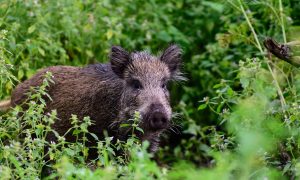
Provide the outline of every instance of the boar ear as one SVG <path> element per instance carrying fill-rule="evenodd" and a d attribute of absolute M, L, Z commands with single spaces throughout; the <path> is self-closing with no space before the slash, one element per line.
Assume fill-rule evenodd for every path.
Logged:
<path fill-rule="evenodd" d="M 112 46 L 110 55 L 110 59 L 111 67 L 114 73 L 120 77 L 121 78 L 123 78 L 123 74 L 125 69 L 126 68 L 130 61 L 130 57 L 129 53 L 122 48 L 123 47 L 117 46 Z"/>
<path fill-rule="evenodd" d="M 162 54 L 160 58 L 160 60 L 166 63 L 170 70 L 172 76 L 175 76 L 180 74 L 180 69 L 181 61 L 182 51 L 180 47 L 176 45 L 170 45 Z"/>

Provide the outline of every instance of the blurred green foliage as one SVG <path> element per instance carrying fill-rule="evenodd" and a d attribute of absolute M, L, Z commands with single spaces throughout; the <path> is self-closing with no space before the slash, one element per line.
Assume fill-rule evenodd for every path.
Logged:
<path fill-rule="evenodd" d="M 66 65 L 83 66 L 91 63 L 108 62 L 108 54 L 112 45 L 120 45 L 129 50 L 147 50 L 156 53 L 173 43 L 179 44 L 184 50 L 184 64 L 183 71 L 188 79 L 187 83 L 171 86 L 171 93 L 174 109 L 180 116 L 178 122 L 182 127 L 182 134 L 178 135 L 167 134 L 164 138 L 164 145 L 156 155 L 163 167 L 158 166 L 146 151 L 146 145 L 142 145 L 134 138 L 119 144 L 125 150 L 130 150 L 132 154 L 124 159 L 116 155 L 111 146 L 109 137 L 99 143 L 99 159 L 92 163 L 86 161 L 86 147 L 78 142 L 69 145 L 62 137 L 58 144 L 51 144 L 50 157 L 58 163 L 54 165 L 55 172 L 49 179 L 59 177 L 64 179 L 83 178 L 178 179 L 214 179 L 222 177 L 222 179 L 281 179 L 285 177 L 299 178 L 300 159 L 299 132 L 300 103 L 299 94 L 299 70 L 275 58 L 267 59 L 261 43 L 264 38 L 270 36 L 283 43 L 287 33 L 287 41 L 299 38 L 299 1 L 261 0 L 253 1 L 243 0 L 152 0 L 148 1 L 120 0 L 68 0 L 50 1 L 28 0 L 1 0 L 0 6 L 0 98 L 8 98 L 15 84 L 29 78 L 40 68 L 55 65 Z M 40 122 L 41 124 L 30 129 L 24 143 L 19 135 L 25 126 L 20 125 L 22 119 L 17 119 L 16 114 L 23 111 L 17 108 L 0 117 L 0 171 L 1 177 L 13 178 L 40 177 L 42 167 L 47 163 L 43 161 L 43 147 L 48 145 L 43 139 L 50 126 L 42 126 L 42 120 L 51 123 L 56 117 L 55 111 L 51 116 L 42 115 L 43 103 L 39 96 L 34 96 L 42 105 L 30 104 L 31 109 L 22 117 L 28 123 Z M 78 120 L 73 116 L 74 126 L 80 132 L 89 133 L 79 127 L 89 126 L 89 119 L 85 119 L 84 126 L 80 126 Z M 36 139 L 29 138 L 33 132 L 41 136 Z M 97 170 L 91 171 L 89 166 L 95 166 Z M 43 95 L 45 89 L 35 92 Z M 65 150 L 59 149 L 66 143 Z M 35 152 L 33 157 L 28 152 Z"/>

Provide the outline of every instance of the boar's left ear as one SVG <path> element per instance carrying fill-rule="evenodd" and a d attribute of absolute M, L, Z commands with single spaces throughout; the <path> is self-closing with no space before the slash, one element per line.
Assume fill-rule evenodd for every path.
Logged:
<path fill-rule="evenodd" d="M 170 71 L 172 76 L 177 76 L 180 75 L 180 69 L 181 61 L 182 51 L 180 47 L 176 45 L 170 45 L 162 54 L 160 58 L 160 60 L 166 63 L 169 68 Z M 177 77 L 173 77 L 175 78 Z"/>
<path fill-rule="evenodd" d="M 120 77 L 121 78 L 123 78 L 124 71 L 130 62 L 130 54 L 125 50 L 122 47 L 118 46 L 112 46 L 110 55 L 110 59 L 111 67 L 114 73 Z"/>

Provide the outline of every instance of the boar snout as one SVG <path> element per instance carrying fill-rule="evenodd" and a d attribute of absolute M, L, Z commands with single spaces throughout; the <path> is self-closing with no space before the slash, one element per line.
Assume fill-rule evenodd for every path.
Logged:
<path fill-rule="evenodd" d="M 164 105 L 158 104 L 152 104 L 150 107 L 150 111 L 146 120 L 147 121 L 149 125 L 149 129 L 153 131 L 159 130 L 167 128 L 169 120 L 171 120 L 168 117 L 166 112 L 163 106 Z"/>
<path fill-rule="evenodd" d="M 154 130 L 157 130 L 166 128 L 167 124 L 167 120 L 168 121 L 166 117 L 162 112 L 157 111 L 153 113 L 151 118 L 150 119 L 150 128 Z"/>

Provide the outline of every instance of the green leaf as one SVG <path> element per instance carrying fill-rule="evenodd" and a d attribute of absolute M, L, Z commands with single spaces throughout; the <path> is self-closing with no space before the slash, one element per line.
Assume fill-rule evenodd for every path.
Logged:
<path fill-rule="evenodd" d="M 18 74 L 18 79 L 22 79 L 24 77 L 24 73 L 23 69 L 19 69 Z"/>
<path fill-rule="evenodd" d="M 131 126 L 131 124 L 120 124 L 120 127 L 127 127 Z"/>
<path fill-rule="evenodd" d="M 172 37 L 165 31 L 160 31 L 162 32 L 159 32 L 157 36 L 159 40 L 160 39 L 163 41 L 168 42 L 172 41 Z"/>
<path fill-rule="evenodd" d="M 111 29 L 107 31 L 106 36 L 109 41 L 111 39 L 113 35 L 113 31 Z"/>
<path fill-rule="evenodd" d="M 65 152 L 70 156 L 74 156 L 75 155 L 75 151 L 71 149 L 67 148 L 66 147 Z"/>
<path fill-rule="evenodd" d="M 248 87 L 250 83 L 249 79 L 247 78 L 240 78 L 240 82 L 242 86 L 244 89 Z"/>
<path fill-rule="evenodd" d="M 202 4 L 211 8 L 219 12 L 220 13 L 222 13 L 224 9 L 224 5 L 220 3 L 213 2 L 207 1 L 203 1 Z"/>
<path fill-rule="evenodd" d="M 202 110 L 206 108 L 207 106 L 207 104 L 201 104 L 198 108 L 198 110 Z"/>
<path fill-rule="evenodd" d="M 222 86 L 221 82 L 220 84 L 216 84 L 212 87 L 215 89 L 222 87 Z"/>
<path fill-rule="evenodd" d="M 232 97 L 234 94 L 234 90 L 233 92 L 232 88 L 228 87 L 227 91 L 227 95 L 230 97 Z"/>
<path fill-rule="evenodd" d="M 45 52 L 42 48 L 38 47 L 38 49 L 39 53 L 43 56 L 45 56 Z"/>
<path fill-rule="evenodd" d="M 137 130 L 143 133 L 144 133 L 143 129 L 139 128 L 141 127 L 136 127 Z"/>
<path fill-rule="evenodd" d="M 75 135 L 79 135 L 77 134 L 81 133 L 81 131 L 77 129 L 75 129 L 72 134 Z"/>
<path fill-rule="evenodd" d="M 36 28 L 35 25 L 33 25 L 28 28 L 28 33 L 30 34 L 34 32 Z"/>
<path fill-rule="evenodd" d="M 97 141 L 99 140 L 96 134 L 92 133 L 88 133 Z"/>

